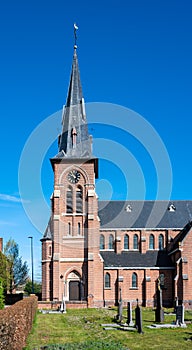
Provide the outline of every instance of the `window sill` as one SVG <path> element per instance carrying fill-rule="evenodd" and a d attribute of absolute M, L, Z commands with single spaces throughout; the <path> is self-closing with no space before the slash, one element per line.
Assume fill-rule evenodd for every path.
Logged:
<path fill-rule="evenodd" d="M 131 287 L 128 289 L 133 290 L 138 290 L 140 288 L 136 287 Z"/>
<path fill-rule="evenodd" d="M 110 248 L 104 249 L 106 248 L 100 248 L 100 251 L 114 251 L 114 249 L 108 249 Z"/>
<path fill-rule="evenodd" d="M 79 213 L 74 212 L 70 213 L 62 213 L 61 216 L 86 216 L 86 214 L 82 212 L 83 213 Z"/>
<path fill-rule="evenodd" d="M 104 290 L 111 290 L 111 287 L 104 287 Z"/>

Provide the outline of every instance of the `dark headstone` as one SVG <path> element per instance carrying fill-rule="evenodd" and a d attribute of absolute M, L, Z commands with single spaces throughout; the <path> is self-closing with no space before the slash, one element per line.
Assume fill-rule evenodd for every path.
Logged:
<path fill-rule="evenodd" d="M 164 322 L 164 311 L 162 305 L 162 290 L 160 286 L 160 282 L 158 279 L 156 294 L 157 302 L 157 306 L 155 312 L 155 322 L 160 322 L 158 323 Z"/>
<path fill-rule="evenodd" d="M 142 328 L 142 311 L 138 304 L 138 298 L 137 301 L 137 305 L 135 309 L 135 325 L 137 329 L 138 333 L 141 333 L 139 334 L 143 333 Z"/>
<path fill-rule="evenodd" d="M 184 307 L 183 305 L 180 305 L 176 306 L 176 324 L 181 325 L 185 323 L 184 320 Z"/>
<path fill-rule="evenodd" d="M 133 303 L 129 302 L 127 304 L 127 323 L 129 326 L 133 326 L 134 324 L 132 320 L 132 304 Z"/>
<path fill-rule="evenodd" d="M 155 313 L 155 322 L 161 323 L 164 322 L 164 311 L 161 307 L 160 309 L 156 308 Z"/>

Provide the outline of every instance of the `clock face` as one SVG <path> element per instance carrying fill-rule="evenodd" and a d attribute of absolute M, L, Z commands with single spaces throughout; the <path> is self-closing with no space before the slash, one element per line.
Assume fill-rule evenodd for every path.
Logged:
<path fill-rule="evenodd" d="M 71 170 L 68 174 L 68 181 L 69 181 L 73 184 L 77 183 L 79 180 L 81 175 L 80 174 L 77 170 Z"/>

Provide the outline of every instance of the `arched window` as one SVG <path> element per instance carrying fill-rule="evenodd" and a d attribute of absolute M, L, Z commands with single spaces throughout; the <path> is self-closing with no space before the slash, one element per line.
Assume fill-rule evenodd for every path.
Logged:
<path fill-rule="evenodd" d="M 100 249 L 105 249 L 105 239 L 103 234 L 101 234 L 100 237 Z"/>
<path fill-rule="evenodd" d="M 81 235 L 81 225 L 79 221 L 78 224 L 78 235 Z"/>
<path fill-rule="evenodd" d="M 111 233 L 109 237 L 108 249 L 113 249 L 113 236 Z"/>
<path fill-rule="evenodd" d="M 134 234 L 133 241 L 133 249 L 138 249 L 138 235 L 136 234 Z"/>
<path fill-rule="evenodd" d="M 78 213 L 82 213 L 83 211 L 83 195 L 82 188 L 79 186 L 76 191 L 76 212 Z"/>
<path fill-rule="evenodd" d="M 111 278 L 109 273 L 107 272 L 105 275 L 105 288 L 110 288 L 111 286 Z"/>
<path fill-rule="evenodd" d="M 164 246 L 164 237 L 161 233 L 159 236 L 159 250 L 163 250 Z"/>
<path fill-rule="evenodd" d="M 134 273 L 132 275 L 132 288 L 137 288 L 138 286 L 138 280 L 137 275 L 138 274 Z"/>
<path fill-rule="evenodd" d="M 124 236 L 124 249 L 127 249 L 125 250 L 129 249 L 129 237 L 126 233 Z"/>
<path fill-rule="evenodd" d="M 154 249 L 154 235 L 152 234 L 150 234 L 149 239 L 149 249 Z"/>
<path fill-rule="evenodd" d="M 50 244 L 49 247 L 48 253 L 51 258 L 52 255 L 52 246 Z"/>
<path fill-rule="evenodd" d="M 66 212 L 69 213 L 73 213 L 73 196 L 72 187 L 69 186 L 67 189 L 66 200 Z"/>
<path fill-rule="evenodd" d="M 68 223 L 68 234 L 70 237 L 71 233 L 71 223 Z"/>

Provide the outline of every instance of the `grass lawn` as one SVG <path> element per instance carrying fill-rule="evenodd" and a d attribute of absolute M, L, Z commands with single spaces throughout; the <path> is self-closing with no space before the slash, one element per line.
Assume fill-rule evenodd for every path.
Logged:
<path fill-rule="evenodd" d="M 85 342 L 87 344 L 86 349 L 94 350 L 95 349 L 127 349 L 134 350 L 138 349 L 147 350 L 157 349 L 155 350 L 182 349 L 192 349 L 192 324 L 192 311 L 185 311 L 185 319 L 187 323 L 187 328 L 167 329 L 148 329 L 146 326 L 154 323 L 155 316 L 153 310 L 143 308 L 142 313 L 144 334 L 139 334 L 136 332 L 131 332 L 116 330 L 104 330 L 101 323 L 112 323 L 117 312 L 115 309 L 95 309 L 67 310 L 67 314 L 44 314 L 38 313 L 35 320 L 32 331 L 28 336 L 26 350 L 39 350 L 43 346 L 53 344 L 70 344 L 66 349 L 81 349 L 81 344 Z M 165 315 L 165 323 L 170 323 L 175 320 L 175 315 Z M 94 342 L 101 344 L 95 347 Z M 126 310 L 124 310 L 124 315 L 126 318 Z M 74 346 L 76 342 L 77 347 Z"/>

